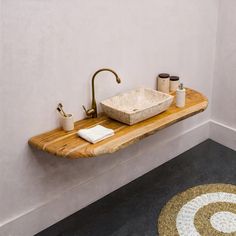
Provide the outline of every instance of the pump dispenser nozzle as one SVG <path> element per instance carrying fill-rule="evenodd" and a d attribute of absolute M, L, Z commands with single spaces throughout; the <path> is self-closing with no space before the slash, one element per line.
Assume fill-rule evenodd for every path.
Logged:
<path fill-rule="evenodd" d="M 179 88 L 181 90 L 185 89 L 184 88 L 183 83 L 180 83 Z"/>

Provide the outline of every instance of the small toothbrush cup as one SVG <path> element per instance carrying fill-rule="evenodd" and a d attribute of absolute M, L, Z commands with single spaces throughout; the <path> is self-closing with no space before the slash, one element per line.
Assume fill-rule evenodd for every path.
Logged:
<path fill-rule="evenodd" d="M 72 131 L 74 128 L 74 119 L 72 114 L 68 114 L 66 115 L 68 116 L 64 117 L 65 116 L 61 117 L 61 125 L 64 131 Z"/>

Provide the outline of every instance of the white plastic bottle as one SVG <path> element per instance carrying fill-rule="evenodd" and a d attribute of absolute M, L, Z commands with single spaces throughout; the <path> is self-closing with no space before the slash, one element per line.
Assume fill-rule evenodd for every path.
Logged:
<path fill-rule="evenodd" d="M 179 87 L 176 91 L 176 106 L 180 108 L 184 107 L 185 105 L 186 90 L 185 89 L 183 86 L 183 84 L 182 82 L 179 86 Z"/>

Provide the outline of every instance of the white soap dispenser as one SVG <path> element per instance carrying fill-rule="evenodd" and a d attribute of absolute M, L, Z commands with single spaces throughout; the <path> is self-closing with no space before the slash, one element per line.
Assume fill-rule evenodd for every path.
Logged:
<path fill-rule="evenodd" d="M 186 92 L 185 88 L 183 87 L 183 83 L 180 83 L 180 84 L 177 90 L 176 91 L 176 106 L 181 108 L 185 106 L 185 102 Z"/>

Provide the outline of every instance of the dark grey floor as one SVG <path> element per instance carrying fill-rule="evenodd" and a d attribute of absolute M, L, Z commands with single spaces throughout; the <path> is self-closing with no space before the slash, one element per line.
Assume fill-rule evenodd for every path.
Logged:
<path fill-rule="evenodd" d="M 67 218 L 54 225 L 38 234 L 36 236 L 157 236 L 156 222 L 161 209 L 170 198 L 176 194 L 183 191 L 187 188 L 202 184 L 211 183 L 227 183 L 236 184 L 236 152 L 210 140 L 208 140 L 184 153 L 118 190 Z"/>

